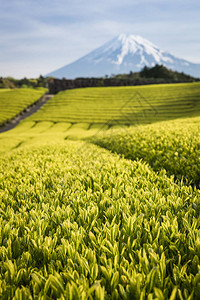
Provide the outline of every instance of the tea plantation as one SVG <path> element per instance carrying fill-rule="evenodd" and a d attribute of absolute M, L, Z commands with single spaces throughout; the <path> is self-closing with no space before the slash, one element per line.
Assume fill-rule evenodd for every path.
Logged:
<path fill-rule="evenodd" d="M 42 109 L 21 123 L 13 130 L 0 134 L 0 299 L 74 299 L 142 299 L 152 300 L 177 299 L 200 299 L 200 222 L 199 159 L 200 143 L 199 135 L 200 123 L 200 84 L 175 84 L 155 86 L 111 88 L 82 89 L 67 91 L 58 94 L 46 103 Z"/>
<path fill-rule="evenodd" d="M 33 104 L 39 100 L 47 90 L 43 88 L 33 89 L 28 88 L 25 88 L 21 89 L 0 89 L 0 125 L 1 125 L 15 117 L 17 115 L 24 111 L 27 107 Z"/>
<path fill-rule="evenodd" d="M 176 179 L 181 180 L 188 184 L 192 184 L 192 186 L 199 186 L 200 182 L 200 117 L 185 119 L 181 119 L 173 121 L 162 122 L 144 126 L 140 126 L 116 130 L 112 130 L 97 135 L 90 140 L 94 143 L 122 155 L 127 158 L 132 160 L 141 159 L 149 163 L 152 168 L 156 171 L 163 169 L 166 169 L 168 175 L 174 175 Z"/>
<path fill-rule="evenodd" d="M 110 125 L 116 125 L 120 124 L 132 125 L 143 124 L 181 117 L 193 116 L 200 113 L 200 100 L 199 96 L 200 90 L 200 83 L 188 83 L 186 84 L 171 84 L 153 85 L 129 87 L 112 87 L 90 88 L 83 88 L 64 91 L 59 93 L 44 105 L 38 113 L 31 116 L 30 120 L 38 122 L 43 121 L 82 123 L 99 123 L 103 124 L 109 122 Z"/>

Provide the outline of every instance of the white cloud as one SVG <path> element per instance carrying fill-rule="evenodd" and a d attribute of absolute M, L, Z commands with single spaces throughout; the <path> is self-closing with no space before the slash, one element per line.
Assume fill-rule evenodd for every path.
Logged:
<path fill-rule="evenodd" d="M 178 6 L 195 2 L 195 0 L 188 1 L 156 0 L 124 0 L 123 2 L 118 0 L 103 1 L 91 0 L 86 1 L 80 0 L 58 0 L 54 1 L 46 0 L 16 0 L 0 1 L 1 18 L 0 21 L 0 34 L 1 38 L 0 45 L 1 52 L 0 61 L 0 65 L 1 75 L 9 74 L 18 77 L 22 74 L 29 76 L 36 76 L 36 74 L 45 74 L 55 69 L 71 62 L 81 57 L 120 33 L 125 32 L 141 35 L 150 40 L 154 43 L 177 56 L 187 59 L 191 58 L 192 61 L 200 62 L 200 43 L 199 38 L 200 26 L 199 17 L 199 8 L 191 5 L 190 11 L 186 10 L 179 11 L 175 9 L 169 15 L 169 11 L 163 9 L 161 4 Z M 153 14 L 153 7 L 157 8 L 160 13 L 159 15 Z M 152 3 L 151 13 L 146 9 Z"/>

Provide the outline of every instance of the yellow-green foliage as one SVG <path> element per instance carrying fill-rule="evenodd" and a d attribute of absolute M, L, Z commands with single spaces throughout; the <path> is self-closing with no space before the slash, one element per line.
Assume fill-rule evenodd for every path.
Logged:
<path fill-rule="evenodd" d="M 174 174 L 180 179 L 183 174 L 198 184 L 199 170 L 199 139 L 200 117 L 159 123 L 158 121 L 188 115 L 199 115 L 199 84 L 188 85 L 166 85 L 150 87 L 87 89 L 68 91 L 61 93 L 47 103 L 43 109 L 25 121 L 21 122 L 15 129 L 0 135 L 0 299 L 29 299 L 48 300 L 52 299 L 69 300 L 102 299 L 193 300 L 200 299 L 200 232 L 199 228 L 200 212 L 200 191 L 175 180 L 165 174 Z M 157 173 L 145 162 L 128 160 L 107 150 L 83 141 L 69 141 L 69 139 L 88 137 L 93 135 L 93 142 L 132 159 L 143 158 L 156 170 L 165 169 Z M 141 90 L 146 99 L 141 103 L 138 96 L 129 102 L 132 91 Z M 154 122 L 154 124 L 127 128 L 126 123 L 139 124 Z"/>
<path fill-rule="evenodd" d="M 11 89 L 13 90 L 5 89 L 0 89 L 0 125 L 10 120 L 23 111 L 29 106 L 41 98 L 41 97 L 47 90 L 43 88 L 33 89 L 23 88 L 25 89 Z"/>
<path fill-rule="evenodd" d="M 65 142 L 65 145 L 45 146 L 25 148 L 3 156 L 0 162 L 0 291 L 1 299 L 131 299 L 199 299 L 200 291 L 199 263 L 200 249 L 199 220 L 200 203 L 199 191 L 193 191 L 191 187 L 177 185 L 162 172 L 159 176 L 144 163 L 128 161 L 95 146 L 77 142 Z"/>
<path fill-rule="evenodd" d="M 104 123 L 109 122 L 110 125 L 127 124 L 144 124 L 153 122 L 181 117 L 192 116 L 200 112 L 200 83 L 191 83 L 189 84 L 176 84 L 160 85 L 144 86 L 128 87 L 84 88 L 64 91 L 59 93 L 44 105 L 40 111 L 32 116 L 30 120 L 37 121 L 69 122 L 76 123 Z"/>
<path fill-rule="evenodd" d="M 149 125 L 139 126 L 116 130 L 111 130 L 98 135 L 92 138 L 93 142 L 114 152 L 122 154 L 127 158 L 132 160 L 139 159 L 143 159 L 151 165 L 156 172 L 164 168 L 169 175 L 175 175 L 176 179 L 183 180 L 188 183 L 199 186 L 200 182 L 200 117 L 185 119 L 180 119 L 172 121 L 157 123 Z"/>
<path fill-rule="evenodd" d="M 200 111 L 200 84 L 198 83 L 190 84 L 177 84 L 131 87 L 97 88 L 90 88 L 71 90 L 60 93 L 47 102 L 42 109 L 23 122 L 12 131 L 8 133 L 4 134 L 0 137 L 3 147 L 0 147 L 0 152 L 4 152 L 19 145 L 19 139 L 26 143 L 27 139 L 31 142 L 30 139 L 34 142 L 40 140 L 58 141 L 62 136 L 62 139 L 79 139 L 98 134 L 99 132 L 104 131 L 111 127 L 116 128 L 132 124 L 136 125 L 157 122 L 161 120 L 171 119 L 179 117 L 198 115 Z"/>
<path fill-rule="evenodd" d="M 65 122 L 61 122 L 55 123 L 48 121 L 39 122 L 29 121 L 30 117 L 26 120 L 21 122 L 17 127 L 10 131 L 0 134 L 0 153 L 5 153 L 16 148 L 23 146 L 37 143 L 38 144 L 50 144 L 59 142 L 63 141 L 67 139 L 81 139 L 98 134 L 99 132 L 103 132 L 108 129 L 107 125 L 98 124 L 80 123 L 76 123 L 74 124 Z"/>

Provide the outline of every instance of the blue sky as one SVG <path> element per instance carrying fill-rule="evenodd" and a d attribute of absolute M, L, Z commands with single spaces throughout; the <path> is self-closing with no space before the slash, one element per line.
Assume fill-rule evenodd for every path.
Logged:
<path fill-rule="evenodd" d="M 189 60 L 196 63 L 200 63 L 200 1 L 198 0 L 128 0 L 53 0 L 0 0 L 0 76 L 12 76 L 17 78 L 28 77 L 37 77 L 41 74 L 44 75 L 79 58 L 100 46 L 120 33 L 131 33 L 136 35 L 140 35 L 154 43 L 162 49 L 172 53 L 176 56 Z"/>

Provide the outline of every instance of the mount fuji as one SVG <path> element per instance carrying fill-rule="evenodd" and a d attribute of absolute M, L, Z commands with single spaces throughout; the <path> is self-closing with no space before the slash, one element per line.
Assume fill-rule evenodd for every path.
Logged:
<path fill-rule="evenodd" d="M 121 34 L 102 46 L 96 49 L 85 56 L 73 62 L 46 75 L 47 76 L 52 76 L 58 78 L 64 78 L 71 79 L 79 77 L 101 77 L 107 75 L 129 73 L 130 71 L 137 72 L 141 70 L 144 66 L 151 67 L 157 64 L 162 65 L 172 70 L 185 73 L 193 76 L 200 77 L 200 64 L 196 64 L 176 57 L 169 53 L 160 49 L 155 45 L 149 41 L 137 35 L 131 35 Z"/>

